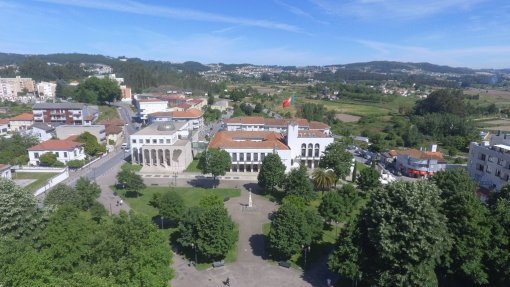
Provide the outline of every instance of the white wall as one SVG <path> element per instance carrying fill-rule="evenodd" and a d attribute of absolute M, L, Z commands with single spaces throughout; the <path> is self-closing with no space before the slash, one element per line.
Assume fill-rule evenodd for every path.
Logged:
<path fill-rule="evenodd" d="M 82 147 L 77 147 L 72 150 L 50 151 L 29 151 L 29 164 L 32 165 L 39 165 L 39 157 L 43 154 L 48 152 L 57 153 L 58 153 L 57 158 L 57 160 L 64 163 L 65 165 L 68 161 L 73 160 L 84 160 L 86 156 L 84 152 L 84 148 Z"/>

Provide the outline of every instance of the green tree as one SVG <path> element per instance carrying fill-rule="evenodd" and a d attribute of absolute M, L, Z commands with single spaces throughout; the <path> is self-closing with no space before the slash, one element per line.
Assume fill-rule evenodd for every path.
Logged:
<path fill-rule="evenodd" d="M 39 161 L 41 166 L 54 167 L 58 167 L 65 166 L 62 162 L 58 161 L 57 158 L 56 154 L 55 154 L 51 152 L 48 152 L 43 154 L 39 157 Z"/>
<path fill-rule="evenodd" d="M 146 186 L 144 183 L 143 179 L 140 175 L 129 169 L 125 168 L 123 168 L 117 175 L 117 180 L 130 195 L 135 195 L 137 196 Z"/>
<path fill-rule="evenodd" d="M 214 104 L 214 99 L 215 101 L 213 93 L 211 91 L 207 93 L 208 98 L 207 99 L 207 104 L 210 106 Z"/>
<path fill-rule="evenodd" d="M 197 231 L 196 246 L 202 256 L 214 260 L 223 259 L 235 243 L 237 239 L 237 230 L 235 224 L 224 207 L 213 206 L 208 208 L 203 208 L 197 222 Z"/>
<path fill-rule="evenodd" d="M 312 176 L 312 178 L 314 185 L 317 190 L 321 190 L 324 193 L 325 190 L 328 190 L 336 183 L 337 179 L 335 174 L 333 170 L 325 170 L 321 168 L 317 168 L 313 171 Z"/>
<path fill-rule="evenodd" d="M 166 286 L 173 275 L 170 267 L 172 255 L 168 245 L 168 239 L 161 233 L 157 229 L 150 219 L 132 212 L 128 214 L 122 211 L 119 216 L 114 216 L 112 220 L 104 221 L 100 229 L 93 238 L 87 261 L 90 262 L 86 270 L 103 278 L 114 278 L 114 283 L 120 286 Z"/>
<path fill-rule="evenodd" d="M 510 281 L 510 195 L 510 185 L 505 185 L 490 203 L 490 225 L 491 229 L 490 246 L 487 251 L 485 262 L 489 276 L 489 286 L 496 286 L 500 287 L 507 286 Z"/>
<path fill-rule="evenodd" d="M 301 197 L 307 201 L 313 200 L 316 196 L 313 190 L 313 186 L 309 178 L 308 174 L 307 169 L 304 165 L 300 165 L 300 167 L 291 170 L 284 181 L 283 185 L 284 191 L 286 195 L 293 195 Z"/>
<path fill-rule="evenodd" d="M 96 224 L 88 218 L 85 214 L 80 212 L 76 207 L 64 204 L 50 217 L 48 224 L 42 235 L 41 242 L 44 255 L 51 264 L 51 267 L 54 273 L 60 276 L 72 273 L 78 265 L 82 263 L 83 259 L 91 249 L 91 239 L 94 235 L 96 231 Z"/>
<path fill-rule="evenodd" d="M 446 218 L 440 211 L 441 204 L 440 191 L 433 183 L 422 181 L 412 183 L 399 181 L 374 190 L 365 208 L 356 221 L 352 229 L 348 227 L 343 231 L 336 248 L 328 262 L 333 271 L 342 272 L 353 281 L 359 279 L 369 286 L 437 286 L 437 279 L 434 270 L 440 257 L 448 248 L 449 239 L 446 224 Z"/>
<path fill-rule="evenodd" d="M 344 149 L 346 149 L 344 144 L 338 142 L 334 142 L 326 147 L 323 155 L 321 156 L 319 166 L 325 169 L 333 169 L 338 180 L 339 179 L 345 179 L 346 176 L 349 175 L 352 162 L 352 155 Z"/>
<path fill-rule="evenodd" d="M 95 77 L 92 77 L 87 79 L 78 86 L 73 99 L 83 102 L 95 104 L 102 103 L 110 103 L 121 99 L 121 91 L 116 81 L 111 79 L 107 78 L 100 79 Z"/>
<path fill-rule="evenodd" d="M 483 259 L 485 252 L 489 247 L 490 237 L 490 228 L 487 218 L 487 210 L 476 196 L 477 186 L 464 169 L 451 169 L 444 171 L 437 172 L 431 180 L 441 189 L 441 196 L 443 200 L 442 211 L 448 219 L 447 223 L 448 231 L 452 238 L 452 245 L 450 251 L 444 255 L 439 271 L 443 280 L 450 284 L 457 282 L 462 285 L 481 284 L 488 284 L 488 277 L 486 269 L 483 263 Z"/>
<path fill-rule="evenodd" d="M 352 217 L 356 215 L 360 208 L 362 202 L 363 202 L 358 190 L 357 190 L 350 184 L 346 184 L 340 189 L 335 191 L 329 192 L 324 195 L 320 204 L 318 210 L 320 214 L 326 221 L 330 223 L 334 221 L 339 222 L 346 222 L 353 218 Z"/>
<path fill-rule="evenodd" d="M 0 163 L 8 163 L 13 165 L 17 165 L 19 164 L 24 165 L 28 163 L 27 149 L 38 144 L 38 139 L 34 137 L 22 135 L 18 133 L 14 133 L 10 138 L 0 137 Z"/>
<path fill-rule="evenodd" d="M 258 175 L 257 177 L 259 186 L 265 189 L 274 192 L 276 186 L 281 186 L 285 178 L 285 166 L 282 162 L 278 154 L 272 153 L 266 156 L 263 161 Z"/>
<path fill-rule="evenodd" d="M 76 207 L 80 206 L 80 199 L 77 194 L 76 189 L 70 186 L 60 183 L 62 184 L 58 184 L 48 191 L 46 197 L 45 195 L 44 201 L 45 205 L 60 205 L 69 204 Z"/>
<path fill-rule="evenodd" d="M 78 136 L 76 140 L 81 143 L 84 143 L 84 149 L 86 154 L 90 156 L 95 156 L 106 151 L 106 147 L 103 145 L 99 144 L 96 137 L 90 133 L 88 132 L 84 132 Z"/>
<path fill-rule="evenodd" d="M 91 215 L 91 217 L 95 222 L 100 223 L 102 219 L 106 217 L 108 214 L 108 213 L 104 206 L 100 203 L 96 201 L 95 200 L 89 210 Z"/>
<path fill-rule="evenodd" d="M 83 210 L 87 210 L 91 208 L 94 204 L 96 202 L 96 198 L 101 194 L 101 190 L 100 186 L 96 183 L 91 181 L 87 178 L 81 176 L 77 181 L 75 187 L 78 200 L 78 205 L 77 207 Z"/>
<path fill-rule="evenodd" d="M 309 246 L 320 237 L 322 229 L 322 220 L 315 210 L 308 207 L 304 204 L 295 204 L 295 201 L 285 201 L 272 218 L 270 231 L 268 237 L 268 246 L 270 254 L 277 260 L 281 259 L 285 260 L 300 252 L 303 246 Z"/>
<path fill-rule="evenodd" d="M 76 169 L 80 168 L 84 166 L 85 162 L 84 160 L 71 160 L 67 162 L 67 165 L 69 168 Z"/>
<path fill-rule="evenodd" d="M 36 208 L 36 201 L 33 195 L 10 180 L 0 178 L 0 237 L 3 236 L 10 235 L 16 238 L 19 238 L 25 235 L 29 235 L 41 225 L 41 211 Z"/>
<path fill-rule="evenodd" d="M 318 209 L 319 213 L 325 220 L 331 224 L 331 222 L 340 221 L 341 219 L 342 208 L 344 208 L 341 196 L 336 192 L 327 192 L 323 197 Z"/>
<path fill-rule="evenodd" d="M 214 180 L 218 176 L 225 175 L 228 170 L 229 172 L 231 165 L 231 159 L 229 153 L 223 150 L 211 148 L 201 154 L 197 167 L 201 170 L 203 174 L 212 173 Z"/>
<path fill-rule="evenodd" d="M 175 191 L 172 190 L 162 194 L 158 207 L 160 215 L 176 224 L 180 220 L 183 215 L 185 211 L 185 205 L 184 201 L 180 195 Z"/>
<path fill-rule="evenodd" d="M 381 182 L 379 181 L 380 175 L 378 171 L 375 168 L 371 167 L 370 168 L 366 168 L 361 171 L 357 181 L 358 186 L 361 190 L 366 191 L 377 188 L 377 187 L 381 186 Z"/>

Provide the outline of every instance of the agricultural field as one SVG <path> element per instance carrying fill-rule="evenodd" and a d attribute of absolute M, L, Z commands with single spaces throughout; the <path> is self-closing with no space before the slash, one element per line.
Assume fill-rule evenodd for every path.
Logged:
<path fill-rule="evenodd" d="M 510 131 L 510 119 L 493 119 L 491 120 L 486 120 L 478 121 L 478 124 L 481 129 L 489 131 L 496 131 L 498 130 L 508 132 Z"/>
<path fill-rule="evenodd" d="M 493 103 L 500 107 L 510 107 L 510 91 L 499 90 L 493 89 L 482 89 L 470 88 L 463 91 L 465 95 L 478 95 L 480 96 L 479 100 L 474 100 L 470 102 L 483 106 L 488 105 Z"/>

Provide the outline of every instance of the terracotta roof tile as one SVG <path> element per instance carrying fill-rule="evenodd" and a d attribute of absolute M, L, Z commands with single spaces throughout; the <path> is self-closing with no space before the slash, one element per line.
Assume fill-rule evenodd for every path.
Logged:
<path fill-rule="evenodd" d="M 193 108 L 186 111 L 176 111 L 172 112 L 172 116 L 175 118 L 198 118 L 202 116 L 203 114 L 203 112 L 202 111 L 198 109 Z"/>
<path fill-rule="evenodd" d="M 64 140 L 58 140 L 52 139 L 29 148 L 28 150 L 31 151 L 45 151 L 47 150 L 52 151 L 71 150 L 78 146 L 82 146 L 84 144 L 76 142 L 75 142 L 68 139 Z"/>
<path fill-rule="evenodd" d="M 0 124 L 8 124 L 10 120 L 8 119 L 0 119 Z"/>
<path fill-rule="evenodd" d="M 182 103 L 184 104 L 181 104 L 175 107 L 180 108 L 181 108 L 185 110 L 187 110 L 191 108 L 193 106 L 187 103 Z"/>
<path fill-rule="evenodd" d="M 263 131 L 219 131 L 209 143 L 209 148 L 228 148 L 251 149 L 269 149 L 288 150 L 289 148 L 284 142 L 283 136 L 279 133 Z"/>
<path fill-rule="evenodd" d="M 10 165 L 4 164 L 0 164 L 0 171 L 3 171 L 11 167 Z"/>
<path fill-rule="evenodd" d="M 330 127 L 330 126 L 324 123 L 315 121 L 310 121 L 309 126 L 310 129 L 313 130 L 320 130 L 329 129 Z"/>
<path fill-rule="evenodd" d="M 302 127 L 308 127 L 311 129 L 317 130 L 322 129 L 327 129 L 331 127 L 323 123 L 319 122 L 311 121 L 313 122 L 308 122 L 308 120 L 301 118 L 284 119 L 266 118 L 259 116 L 243 116 L 241 117 L 237 117 L 224 120 L 224 123 L 229 124 L 239 124 L 250 125 L 258 124 L 256 125 L 279 126 L 286 126 L 292 121 Z"/>
<path fill-rule="evenodd" d="M 24 113 L 19 115 L 18 115 L 14 117 L 10 118 L 10 121 L 29 121 L 33 120 L 33 114 L 31 113 Z"/>
<path fill-rule="evenodd" d="M 118 134 L 122 132 L 122 128 L 121 126 L 113 125 L 108 125 L 106 126 L 105 127 L 105 134 L 108 135 Z"/>
<path fill-rule="evenodd" d="M 392 156 L 402 155 L 406 155 L 412 158 L 419 159 L 435 159 L 439 161 L 444 161 L 443 156 L 441 152 L 432 152 L 422 151 L 414 149 L 408 149 L 404 150 L 390 150 L 389 153 Z"/>
<path fill-rule="evenodd" d="M 323 138 L 328 137 L 323 131 L 319 130 L 306 130 L 304 131 L 299 131 L 298 133 L 298 137 L 303 138 Z"/>
<path fill-rule="evenodd" d="M 113 118 L 115 119 L 105 120 L 101 121 L 100 124 L 102 124 L 106 126 L 111 125 L 120 126 L 124 126 L 125 124 L 126 123 L 122 120 L 118 118 Z"/>

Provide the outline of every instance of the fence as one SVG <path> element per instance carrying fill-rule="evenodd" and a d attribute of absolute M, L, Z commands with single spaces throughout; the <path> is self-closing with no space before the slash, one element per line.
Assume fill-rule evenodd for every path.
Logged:
<path fill-rule="evenodd" d="M 69 172 L 67 168 L 65 168 L 63 172 L 58 175 L 54 177 L 49 179 L 46 185 L 40 188 L 34 192 L 34 195 L 37 196 L 45 192 L 50 189 L 54 186 L 63 181 L 69 177 Z"/>
<path fill-rule="evenodd" d="M 16 166 L 18 167 L 13 167 L 17 173 L 22 173 L 26 172 L 35 173 L 61 173 L 67 170 L 67 167 L 61 167 L 63 168 L 57 167 L 48 167 L 30 166 Z"/>

